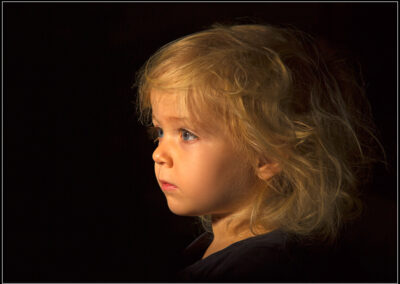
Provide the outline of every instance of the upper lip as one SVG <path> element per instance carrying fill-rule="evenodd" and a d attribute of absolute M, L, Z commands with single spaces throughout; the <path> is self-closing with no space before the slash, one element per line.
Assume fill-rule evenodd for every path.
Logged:
<path fill-rule="evenodd" d="M 162 179 L 159 180 L 161 184 L 168 184 L 173 186 L 177 186 L 167 181 L 161 180 Z"/>

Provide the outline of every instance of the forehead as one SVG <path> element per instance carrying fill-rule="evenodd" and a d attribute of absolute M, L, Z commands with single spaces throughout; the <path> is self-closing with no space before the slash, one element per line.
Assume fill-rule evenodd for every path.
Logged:
<path fill-rule="evenodd" d="M 162 117 L 169 120 L 178 120 L 189 119 L 190 115 L 186 107 L 184 106 L 183 101 L 182 94 L 178 92 L 174 91 L 165 91 L 154 89 L 150 92 L 150 99 L 152 111 L 152 117 L 156 119 L 156 120 Z"/>
<path fill-rule="evenodd" d="M 152 119 L 158 123 L 171 122 L 175 123 L 182 122 L 188 126 L 200 131 L 205 134 L 221 133 L 226 131 L 226 127 L 224 127 L 224 123 L 216 116 L 208 110 L 207 106 L 194 105 L 186 99 L 187 94 L 183 91 L 167 91 L 154 89 L 150 93 L 150 98 L 152 110 Z"/>

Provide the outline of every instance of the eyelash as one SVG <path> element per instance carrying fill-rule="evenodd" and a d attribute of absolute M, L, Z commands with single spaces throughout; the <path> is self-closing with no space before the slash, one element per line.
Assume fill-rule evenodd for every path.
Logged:
<path fill-rule="evenodd" d="M 162 132 L 162 128 L 155 126 L 153 126 L 148 129 L 148 132 L 151 140 L 155 143 L 161 138 L 160 131 Z M 198 137 L 189 131 L 183 128 L 180 128 L 179 130 L 181 138 L 186 142 L 192 141 L 198 138 Z M 187 140 L 183 139 L 184 134 L 188 134 L 192 139 Z"/>
<path fill-rule="evenodd" d="M 185 129 L 181 129 L 183 128 L 179 129 L 179 130 L 181 134 L 181 136 L 182 140 L 185 133 L 186 133 L 194 139 L 186 140 L 183 141 L 191 141 L 197 139 L 198 137 L 189 131 Z"/>
<path fill-rule="evenodd" d="M 161 128 L 153 126 L 152 126 L 150 127 L 149 127 L 147 131 L 150 139 L 155 143 L 159 140 L 159 129 Z"/>

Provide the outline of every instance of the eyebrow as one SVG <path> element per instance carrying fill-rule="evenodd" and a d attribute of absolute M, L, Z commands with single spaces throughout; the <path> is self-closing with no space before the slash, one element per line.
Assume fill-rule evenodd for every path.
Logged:
<path fill-rule="evenodd" d="M 170 116 L 172 117 L 167 117 L 166 120 L 181 121 L 186 121 L 192 129 L 190 129 L 197 132 L 195 133 L 202 135 L 202 136 L 209 135 L 215 133 L 209 127 L 205 127 L 202 125 L 197 124 L 193 124 L 188 117 L 184 117 Z M 158 124 L 161 125 L 161 123 L 159 122 L 154 114 L 152 114 L 153 123 L 154 121 Z"/>
<path fill-rule="evenodd" d="M 179 117 L 171 116 L 173 117 L 168 117 L 167 120 L 181 120 L 179 121 L 183 120 L 187 120 L 189 118 L 185 117 Z M 158 119 L 153 115 L 152 114 L 152 119 L 158 123 L 159 123 Z"/>

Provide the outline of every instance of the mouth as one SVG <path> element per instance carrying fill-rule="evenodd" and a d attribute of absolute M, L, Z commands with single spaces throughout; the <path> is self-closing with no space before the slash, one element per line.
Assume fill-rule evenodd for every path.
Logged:
<path fill-rule="evenodd" d="M 177 186 L 173 184 L 163 180 L 159 180 L 159 181 L 161 185 L 162 190 L 167 191 L 172 191 L 177 189 Z"/>

